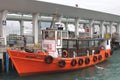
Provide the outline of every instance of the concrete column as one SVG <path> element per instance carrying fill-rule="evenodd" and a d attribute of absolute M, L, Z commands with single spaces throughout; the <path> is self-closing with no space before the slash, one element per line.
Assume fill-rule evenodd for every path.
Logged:
<path fill-rule="evenodd" d="M 6 10 L 5 10 L 1 12 L 0 15 L 0 34 L 1 32 L 0 36 L 4 38 L 4 45 L 7 45 L 6 34 L 6 26 L 7 22 L 6 24 L 6 19 L 8 11 Z"/>
<path fill-rule="evenodd" d="M 24 21 L 22 20 L 19 21 L 20 25 L 20 35 L 24 35 Z"/>
<path fill-rule="evenodd" d="M 105 26 L 105 30 L 106 32 L 104 33 L 108 33 L 108 29 L 107 25 L 103 25 Z"/>
<path fill-rule="evenodd" d="M 95 31 L 96 27 L 95 29 L 95 24 L 93 24 L 93 29 L 92 27 L 93 33 L 97 31 Z"/>
<path fill-rule="evenodd" d="M 32 15 L 33 17 L 33 34 L 34 44 L 37 45 L 38 43 L 38 21 L 39 13 L 34 14 Z"/>
<path fill-rule="evenodd" d="M 80 18 L 76 18 L 75 21 L 75 36 L 78 37 L 79 35 L 79 22 Z"/>
<path fill-rule="evenodd" d="M 61 22 L 61 16 L 60 16 L 56 14 L 54 14 L 52 18 L 52 19 L 51 23 L 50 28 L 54 28 L 55 26 L 55 22 Z"/>
<path fill-rule="evenodd" d="M 104 38 L 104 30 L 103 29 L 104 25 L 104 21 L 101 21 L 100 26 L 100 34 L 101 36 L 99 37 Z"/>
<path fill-rule="evenodd" d="M 38 24 L 38 34 L 41 35 L 41 30 L 42 32 L 41 27 L 41 21 L 39 19 Z"/>
<path fill-rule="evenodd" d="M 65 30 L 68 30 L 68 22 L 66 22 L 65 25 Z"/>
<path fill-rule="evenodd" d="M 89 24 L 90 32 L 89 30 L 90 36 L 92 39 L 93 37 L 93 24 L 94 20 L 89 20 Z"/>
<path fill-rule="evenodd" d="M 61 20 L 63 16 L 58 15 L 57 17 L 56 15 L 56 22 L 61 22 Z"/>
<path fill-rule="evenodd" d="M 40 43 L 42 40 L 42 36 L 41 32 L 42 34 L 41 25 L 41 21 L 39 19 L 38 24 L 38 37 L 40 39 L 38 39 Z"/>
<path fill-rule="evenodd" d="M 120 23 L 118 23 L 116 27 L 116 32 L 120 33 Z"/>
<path fill-rule="evenodd" d="M 110 35 L 112 38 L 112 30 L 113 22 L 110 22 L 110 26 L 109 24 L 110 30 Z"/>

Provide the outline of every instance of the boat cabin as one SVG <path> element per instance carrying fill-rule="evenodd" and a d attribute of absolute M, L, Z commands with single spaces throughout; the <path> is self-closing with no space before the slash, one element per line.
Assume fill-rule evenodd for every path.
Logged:
<path fill-rule="evenodd" d="M 85 38 L 86 37 L 82 38 L 81 37 L 79 38 L 75 38 L 74 35 L 72 39 L 70 35 L 69 37 L 69 32 L 67 31 L 56 29 L 45 29 L 47 30 L 43 30 L 42 33 L 42 49 L 48 51 L 51 56 L 58 57 L 74 57 L 86 55 L 88 56 L 94 54 L 99 54 L 99 51 L 102 49 L 110 48 L 110 41 L 106 39 L 96 38 L 87 38 L 89 37 Z"/>

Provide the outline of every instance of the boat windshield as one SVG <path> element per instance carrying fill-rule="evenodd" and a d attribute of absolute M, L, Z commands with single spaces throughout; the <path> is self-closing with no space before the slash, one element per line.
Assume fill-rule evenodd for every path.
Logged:
<path fill-rule="evenodd" d="M 47 39 L 48 41 L 48 39 L 53 40 L 55 39 L 55 31 L 43 31 L 42 36 L 43 39 Z"/>

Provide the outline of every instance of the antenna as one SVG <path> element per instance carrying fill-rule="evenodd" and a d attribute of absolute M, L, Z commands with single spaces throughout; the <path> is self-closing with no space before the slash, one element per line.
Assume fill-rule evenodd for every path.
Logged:
<path fill-rule="evenodd" d="M 55 20 L 55 18 L 60 16 L 58 13 L 58 9 L 57 7 L 55 13 L 53 13 L 53 17 L 51 23 L 50 28 L 52 28 Z"/>

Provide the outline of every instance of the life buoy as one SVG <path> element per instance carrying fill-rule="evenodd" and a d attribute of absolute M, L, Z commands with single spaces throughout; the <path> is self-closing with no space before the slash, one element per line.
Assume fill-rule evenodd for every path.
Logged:
<path fill-rule="evenodd" d="M 107 59 L 109 55 L 106 51 L 105 56 Z"/>
<path fill-rule="evenodd" d="M 46 56 L 44 60 L 46 62 L 44 63 L 51 64 L 53 61 L 53 57 L 51 56 Z"/>
<path fill-rule="evenodd" d="M 100 54 L 98 57 L 98 60 L 102 60 L 102 56 Z"/>
<path fill-rule="evenodd" d="M 93 61 L 96 62 L 97 60 L 97 56 L 93 56 Z"/>
<path fill-rule="evenodd" d="M 76 66 L 77 61 L 74 59 L 72 59 L 71 64 L 72 66 Z"/>
<path fill-rule="evenodd" d="M 69 57 L 68 56 L 68 54 L 67 50 L 63 50 L 62 56 L 65 58 Z"/>
<path fill-rule="evenodd" d="M 58 66 L 62 68 L 65 67 L 66 63 L 65 60 L 61 60 L 58 62 Z"/>
<path fill-rule="evenodd" d="M 89 58 L 85 58 L 85 64 L 89 64 L 90 63 L 90 59 Z"/>
<path fill-rule="evenodd" d="M 78 64 L 81 65 L 83 64 L 83 59 L 81 57 L 78 61 Z"/>

